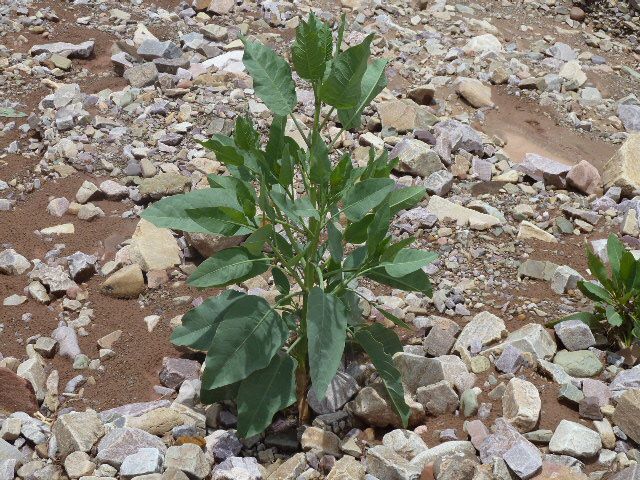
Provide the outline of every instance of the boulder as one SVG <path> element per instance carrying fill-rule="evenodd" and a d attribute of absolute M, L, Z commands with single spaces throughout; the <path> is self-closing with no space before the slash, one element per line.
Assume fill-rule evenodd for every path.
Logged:
<path fill-rule="evenodd" d="M 418 129 L 425 129 L 437 122 L 437 118 L 425 107 L 419 105 L 412 100 L 408 99 L 400 99 L 398 100 L 391 100 L 382 102 L 377 105 L 377 108 L 383 127 L 394 130 L 398 133 L 404 133 Z"/>
<path fill-rule="evenodd" d="M 6 249 L 0 253 L 0 273 L 7 275 L 21 275 L 31 268 L 31 264 L 27 258 L 19 254 L 14 249 Z"/>
<path fill-rule="evenodd" d="M 528 432 L 534 429 L 538 421 L 541 409 L 541 400 L 537 388 L 530 382 L 514 377 L 509 382 L 502 398 L 503 412 L 504 418 L 521 432 Z"/>
<path fill-rule="evenodd" d="M 160 438 L 139 429 L 126 427 L 127 428 L 116 428 L 107 433 L 98 443 L 96 460 L 101 463 L 105 463 L 117 468 L 119 468 L 126 457 L 133 454 L 137 453 L 140 448 L 157 448 L 163 455 L 166 451 L 166 447 Z"/>
<path fill-rule="evenodd" d="M 585 350 L 596 344 L 595 338 L 588 325 L 579 320 L 566 320 L 555 325 L 554 328 L 556 334 L 566 349 L 570 351 Z"/>
<path fill-rule="evenodd" d="M 503 223 L 499 219 L 494 216 L 478 212 L 452 202 L 436 195 L 430 197 L 429 202 L 426 208 L 428 213 L 435 214 L 440 222 L 453 221 L 462 226 L 469 225 L 471 229 L 484 230 Z"/>
<path fill-rule="evenodd" d="M 99 415 L 94 411 L 88 410 L 84 412 L 73 412 L 66 414 L 60 415 L 52 427 L 52 433 L 56 438 L 58 455 L 63 459 L 72 452 L 90 452 L 96 442 L 104 435 L 105 431 L 104 426 Z"/>
<path fill-rule="evenodd" d="M 560 350 L 555 356 L 553 362 L 563 368 L 567 374 L 576 377 L 591 377 L 600 373 L 604 367 L 597 354 L 589 350 L 580 350 L 576 351 Z"/>
<path fill-rule="evenodd" d="M 101 286 L 101 291 L 107 295 L 116 298 L 135 298 L 143 292 L 145 288 L 144 278 L 140 267 L 137 263 L 132 265 L 128 265 L 117 271 L 108 277 Z"/>

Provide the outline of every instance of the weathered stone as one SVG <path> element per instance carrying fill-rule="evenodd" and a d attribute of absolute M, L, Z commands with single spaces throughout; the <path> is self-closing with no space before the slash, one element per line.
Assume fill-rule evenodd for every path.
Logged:
<path fill-rule="evenodd" d="M 103 424 L 99 416 L 95 411 L 88 410 L 84 412 L 73 412 L 59 416 L 52 428 L 52 434 L 56 437 L 59 456 L 64 459 L 68 455 L 73 452 L 90 452 L 94 444 L 103 436 L 105 432 Z"/>
<path fill-rule="evenodd" d="M 136 53 L 144 59 L 150 61 L 158 58 L 173 59 L 179 58 L 182 54 L 182 50 L 174 43 L 170 41 L 162 41 L 151 39 L 146 39 L 139 46 Z"/>
<path fill-rule="evenodd" d="M 517 238 L 522 239 L 533 239 L 551 243 L 557 243 L 558 241 L 554 236 L 554 235 L 538 227 L 534 224 L 525 220 L 521 222 L 518 231 Z"/>
<path fill-rule="evenodd" d="M 180 264 L 180 248 L 176 240 L 169 229 L 160 228 L 141 218 L 132 237 L 131 247 L 130 251 L 133 260 L 138 263 L 144 272 L 155 270 L 163 270 Z"/>
<path fill-rule="evenodd" d="M 10 443 L 0 438 L 0 465 L 4 462 L 11 461 L 15 461 L 14 465 L 20 466 L 26 460 L 26 456 L 18 449 Z"/>
<path fill-rule="evenodd" d="M 390 154 L 390 159 L 398 158 L 399 163 L 397 168 L 400 172 L 407 173 L 424 177 L 428 177 L 434 173 L 442 170 L 445 168 L 436 152 L 432 150 L 428 144 L 416 139 L 405 139 L 396 145 Z"/>
<path fill-rule="evenodd" d="M 176 409 L 164 407 L 160 407 L 147 412 L 138 416 L 127 418 L 127 426 L 145 431 L 154 435 L 160 436 L 170 432 L 173 428 L 184 424 L 184 419 Z"/>
<path fill-rule="evenodd" d="M 124 185 L 112 180 L 105 180 L 100 184 L 99 188 L 102 193 L 108 198 L 114 200 L 122 199 L 127 197 L 129 192 L 128 188 Z"/>
<path fill-rule="evenodd" d="M 630 389 L 619 398 L 613 417 L 613 421 L 623 432 L 637 443 L 640 443 L 640 389 Z"/>
<path fill-rule="evenodd" d="M 84 181 L 75 196 L 77 203 L 84 204 L 90 200 L 100 191 L 98 187 L 94 184 L 88 181 Z"/>
<path fill-rule="evenodd" d="M 306 458 L 304 453 L 297 453 L 283 463 L 274 471 L 268 476 L 269 480 L 284 480 L 297 479 L 307 468 Z"/>
<path fill-rule="evenodd" d="M 228 248 L 240 245 L 246 238 L 244 235 L 238 236 L 225 237 L 220 235 L 207 234 L 201 233 L 191 233 L 185 232 L 185 238 L 187 241 L 202 257 L 207 258 L 219 251 Z"/>
<path fill-rule="evenodd" d="M 493 107 L 494 105 L 491 96 L 491 87 L 485 85 L 479 80 L 472 78 L 464 78 L 457 84 L 456 93 L 467 101 L 472 106 L 476 108 L 489 107 Z"/>
<path fill-rule="evenodd" d="M 142 271 L 138 264 L 134 264 L 126 266 L 109 276 L 101 286 L 102 292 L 109 296 L 117 298 L 134 298 L 144 291 L 145 286 Z"/>
<path fill-rule="evenodd" d="M 133 88 L 141 88 L 152 85 L 158 80 L 159 73 L 154 62 L 147 62 L 129 68 L 124 72 L 123 76 Z"/>
<path fill-rule="evenodd" d="M 578 164 L 574 165 L 567 173 L 566 178 L 567 185 L 574 188 L 579 191 L 588 195 L 600 193 L 602 189 L 602 179 L 596 167 L 585 160 L 581 160 Z"/>
<path fill-rule="evenodd" d="M 52 332 L 51 337 L 58 342 L 58 354 L 61 356 L 66 357 L 72 360 L 78 355 L 82 353 L 81 352 L 78 342 L 77 335 L 74 329 L 67 326 L 61 325 Z"/>
<path fill-rule="evenodd" d="M 557 186 L 562 186 L 565 181 L 567 173 L 571 170 L 570 166 L 539 155 L 531 153 L 527 153 L 523 161 L 515 168 L 537 181 L 542 181 L 549 182 Z"/>
<path fill-rule="evenodd" d="M 640 364 L 628 370 L 623 370 L 619 372 L 611 382 L 609 386 L 613 399 L 619 399 L 628 389 L 640 389 Z"/>
<path fill-rule="evenodd" d="M 473 384 L 474 376 L 469 374 L 467 367 L 459 357 L 452 355 L 445 355 L 435 358 L 428 358 L 423 356 L 402 352 L 398 352 L 393 357 L 393 361 L 397 369 L 400 371 L 405 389 L 413 395 L 419 387 L 431 385 L 443 380 L 449 381 L 453 386 L 454 384 L 459 391 L 466 390 L 470 379 Z"/>
<path fill-rule="evenodd" d="M 414 465 L 418 465 L 422 469 L 430 463 L 437 462 L 446 457 L 454 455 L 458 455 L 471 457 L 476 455 L 475 448 L 471 442 L 467 441 L 447 441 L 431 448 L 417 455 L 411 462 Z"/>
<path fill-rule="evenodd" d="M 422 469 L 421 465 L 415 465 L 397 453 L 392 449 L 384 445 L 378 445 L 369 449 L 365 461 L 366 471 L 371 475 L 377 478 L 384 479 L 396 479 L 417 480 L 420 476 Z"/>
<path fill-rule="evenodd" d="M 125 457 L 120 467 L 120 475 L 126 479 L 130 479 L 134 477 L 156 473 L 161 471 L 162 468 L 163 458 L 159 450 L 153 447 L 151 448 L 141 448 L 135 453 Z"/>
<path fill-rule="evenodd" d="M 242 445 L 236 435 L 233 431 L 216 430 L 205 438 L 206 442 L 206 452 L 211 461 L 215 460 L 220 461 L 238 455 L 242 447 Z"/>
<path fill-rule="evenodd" d="M 156 200 L 168 196 L 184 193 L 188 188 L 191 182 L 189 178 L 176 173 L 162 173 L 150 178 L 145 179 L 140 183 L 139 190 L 141 195 L 144 200 Z"/>
<path fill-rule="evenodd" d="M 511 345 L 507 345 L 503 350 L 499 358 L 495 362 L 496 369 L 505 373 L 515 373 L 526 361 L 522 352 L 518 349 Z"/>
<path fill-rule="evenodd" d="M 418 104 L 423 105 L 427 105 L 432 104 L 435 93 L 435 88 L 431 85 L 428 84 L 415 87 L 411 89 L 407 92 L 408 97 L 412 100 Z"/>
<path fill-rule="evenodd" d="M 503 51 L 501 43 L 493 34 L 489 33 L 473 37 L 464 45 L 463 50 L 467 55 L 472 55 L 490 52 L 498 53 Z"/>
<path fill-rule="evenodd" d="M 506 340 L 502 343 L 489 350 L 492 351 L 502 351 L 507 345 L 511 345 L 526 353 L 531 353 L 537 359 L 542 359 L 546 360 L 552 358 L 556 352 L 557 347 L 555 341 L 542 325 L 531 323 L 509 334 Z"/>
<path fill-rule="evenodd" d="M 588 325 L 579 320 L 568 320 L 559 323 L 554 326 L 556 334 L 566 349 L 570 351 L 585 350 L 594 345 L 595 345 L 595 339 Z"/>
<path fill-rule="evenodd" d="M 580 458 L 588 458 L 596 455 L 602 447 L 602 443 L 598 433 L 580 424 L 566 420 L 561 420 L 554 433 L 549 444 L 549 450 L 553 453 L 573 456 Z"/>
<path fill-rule="evenodd" d="M 425 179 L 424 185 L 428 194 L 434 195 L 443 196 L 450 192 L 453 184 L 453 175 L 447 170 L 443 170 L 445 169 L 434 172 Z"/>
<path fill-rule="evenodd" d="M 76 283 L 70 278 L 66 270 L 60 265 L 50 266 L 40 262 L 29 274 L 30 280 L 38 281 L 48 287 L 49 291 L 52 295 L 59 296 L 65 294 L 69 288 L 77 287 Z"/>
<path fill-rule="evenodd" d="M 603 367 L 602 363 L 598 357 L 594 352 L 587 350 L 572 351 L 562 350 L 555 355 L 553 362 L 561 367 L 570 375 L 576 377 L 591 377 L 596 375 L 602 371 Z"/>
<path fill-rule="evenodd" d="M 166 451 L 166 447 L 161 439 L 142 430 L 135 428 L 126 427 L 113 429 L 102 438 L 98 444 L 96 458 L 98 462 L 105 463 L 118 468 L 127 456 L 134 454 L 141 448 L 157 448 L 163 455 Z"/>
<path fill-rule="evenodd" d="M 570 290 L 575 290 L 579 281 L 584 279 L 581 274 L 572 268 L 565 265 L 559 267 L 555 270 L 551 280 L 551 289 L 558 294 L 563 294 Z"/>
<path fill-rule="evenodd" d="M 166 357 L 163 360 L 163 367 L 159 375 L 160 381 L 162 385 L 169 388 L 176 389 L 186 380 L 191 379 L 199 379 L 200 363 L 194 360 Z"/>
<path fill-rule="evenodd" d="M 406 98 L 401 100 L 393 100 L 382 102 L 377 105 L 377 109 L 382 123 L 383 128 L 389 128 L 394 130 L 398 133 L 403 133 L 417 129 L 424 129 L 432 125 L 438 120 L 430 113 L 428 109 L 415 103 L 415 102 Z"/>
<path fill-rule="evenodd" d="M 470 228 L 478 230 L 485 230 L 502 223 L 499 219 L 494 216 L 481 213 L 457 204 L 436 195 L 430 197 L 429 202 L 426 208 L 428 213 L 435 214 L 440 222 L 454 221 L 461 226 L 469 225 Z"/>
<path fill-rule="evenodd" d="M 453 348 L 455 352 L 468 352 L 472 345 L 476 344 L 483 348 L 498 341 L 507 334 L 507 330 L 504 321 L 498 317 L 486 311 L 477 314 L 473 318 L 462 330 Z"/>
<path fill-rule="evenodd" d="M 621 120 L 627 132 L 640 132 L 640 105 L 620 104 L 618 107 L 618 116 Z"/>
<path fill-rule="evenodd" d="M 88 255 L 79 251 L 67 257 L 71 277 L 76 281 L 79 282 L 87 281 L 95 272 L 96 268 L 97 257 L 93 255 Z"/>
<path fill-rule="evenodd" d="M 348 455 L 346 455 L 337 461 L 326 478 L 326 480 L 364 480 L 366 471 L 365 466 L 354 458 Z"/>
<path fill-rule="evenodd" d="M 564 87 L 568 90 L 576 90 L 585 84 L 587 80 L 587 76 L 582 69 L 578 60 L 572 60 L 565 63 L 561 68 L 559 72 L 560 77 L 564 80 Z"/>
<path fill-rule="evenodd" d="M 448 381 L 443 380 L 431 385 L 419 387 L 416 392 L 416 400 L 424 406 L 426 412 L 434 416 L 441 415 L 445 413 L 453 413 L 457 410 L 459 403 L 459 399 L 457 394 Z"/>
<path fill-rule="evenodd" d="M 332 455 L 338 458 L 341 454 L 340 449 L 340 438 L 333 433 L 316 427 L 309 427 L 305 429 L 300 441 L 302 448 L 306 451 L 310 450 L 322 454 Z"/>
<path fill-rule="evenodd" d="M 92 39 L 78 44 L 74 44 L 65 42 L 60 42 L 45 44 L 33 45 L 29 51 L 32 56 L 40 55 L 44 53 L 52 55 L 55 54 L 62 55 L 68 58 L 89 58 L 93 53 L 95 43 Z"/>
<path fill-rule="evenodd" d="M 43 401 L 46 393 L 46 376 L 41 361 L 37 358 L 31 358 L 19 364 L 16 371 L 17 375 L 29 381 L 32 386 L 38 401 Z"/>
<path fill-rule="evenodd" d="M 514 377 L 509 382 L 502 398 L 503 412 L 504 418 L 521 432 L 527 432 L 533 430 L 537 424 L 541 408 L 541 400 L 537 388 L 530 382 Z"/>
<path fill-rule="evenodd" d="M 197 445 L 188 443 L 180 446 L 172 446 L 167 449 L 164 466 L 167 469 L 174 468 L 187 474 L 190 479 L 203 479 L 208 475 L 211 469 L 209 462 L 201 448 Z"/>
<path fill-rule="evenodd" d="M 6 249 L 0 253 L 0 273 L 7 275 L 21 275 L 31 268 L 31 264 L 27 258 L 19 254 L 14 249 Z"/>
<path fill-rule="evenodd" d="M 349 373 L 338 371 L 328 386 L 324 399 L 319 400 L 313 388 L 310 389 L 308 396 L 309 405 L 313 411 L 319 414 L 324 414 L 333 413 L 341 409 L 353 396 L 357 394 L 359 387 L 355 379 Z"/>
<path fill-rule="evenodd" d="M 361 389 L 351 405 L 354 414 L 361 418 L 370 425 L 382 427 L 393 426 L 398 427 L 402 426 L 402 422 L 392 407 L 389 399 L 383 385 L 379 384 L 374 384 Z M 422 405 L 414 401 L 407 395 L 405 395 L 405 400 L 411 409 L 411 415 L 409 421 L 410 425 L 417 425 L 424 417 L 424 409 Z"/>
<path fill-rule="evenodd" d="M 262 468 L 254 457 L 231 457 L 214 466 L 211 478 L 213 480 L 236 480 L 240 479 L 245 480 L 264 480 L 264 476 L 260 468 Z"/>
<path fill-rule="evenodd" d="M 604 188 L 608 189 L 614 186 L 620 187 L 623 197 L 630 197 L 636 189 L 640 189 L 640 133 L 629 135 L 627 139 L 611 159 L 608 160 L 604 167 L 603 176 Z"/>
<path fill-rule="evenodd" d="M 538 450 L 534 445 L 527 441 L 520 440 L 505 452 L 502 457 L 511 470 L 522 480 L 527 480 L 537 474 L 542 469 L 542 459 Z"/>
<path fill-rule="evenodd" d="M 64 461 L 64 468 L 70 478 L 77 479 L 84 476 L 88 476 L 92 474 L 96 468 L 96 464 L 91 461 L 90 457 L 87 453 L 78 451 L 79 452 L 73 452 L 68 455 Z"/>

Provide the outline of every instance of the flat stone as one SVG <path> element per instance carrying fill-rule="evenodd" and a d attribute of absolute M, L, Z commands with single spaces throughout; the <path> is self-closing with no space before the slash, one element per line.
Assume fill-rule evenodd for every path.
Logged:
<path fill-rule="evenodd" d="M 190 479 L 203 479 L 209 475 L 211 468 L 209 462 L 201 448 L 197 445 L 188 443 L 180 446 L 172 446 L 167 449 L 164 465 L 165 469 L 174 468 L 187 474 Z"/>
<path fill-rule="evenodd" d="M 132 237 L 131 246 L 131 254 L 132 258 L 140 267 L 145 272 L 153 270 L 164 270 L 180 264 L 181 260 L 180 256 L 181 250 L 176 240 L 169 229 L 157 227 L 148 221 L 141 219 L 136 227 Z"/>
<path fill-rule="evenodd" d="M 182 175 L 174 173 L 161 173 L 151 178 L 143 179 L 139 187 L 140 193 L 143 199 L 148 200 L 156 200 L 168 196 L 187 192 L 186 191 L 191 182 L 190 179 Z"/>
<path fill-rule="evenodd" d="M 467 367 L 461 359 L 454 355 L 445 355 L 435 358 L 428 358 L 423 356 L 402 352 L 398 352 L 393 357 L 393 361 L 396 367 L 401 373 L 403 385 L 407 391 L 414 395 L 419 387 L 432 385 L 443 380 L 449 381 L 453 385 L 460 391 L 466 390 L 469 386 L 469 383 L 473 384 L 475 377 L 473 374 L 469 374 Z"/>
<path fill-rule="evenodd" d="M 152 85 L 158 80 L 159 72 L 154 62 L 147 62 L 142 64 L 131 67 L 125 70 L 123 77 L 127 80 L 132 87 L 137 88 L 141 88 Z"/>
<path fill-rule="evenodd" d="M 567 173 L 571 170 L 571 166 L 562 163 L 534 153 L 527 153 L 522 162 L 516 166 L 517 170 L 522 172 L 526 175 L 537 181 L 542 181 L 549 182 L 557 186 L 562 186 L 566 177 Z"/>
<path fill-rule="evenodd" d="M 488 33 L 486 34 L 480 35 L 473 37 L 464 45 L 463 50 L 467 55 L 482 54 L 482 53 L 493 52 L 498 53 L 503 51 L 501 43 L 493 34 Z"/>
<path fill-rule="evenodd" d="M 503 412 L 504 418 L 521 432 L 527 432 L 534 429 L 538 421 L 541 409 L 541 400 L 537 388 L 530 382 L 514 377 L 509 382 L 502 398 Z"/>
<path fill-rule="evenodd" d="M 462 78 L 456 87 L 456 93 L 463 98 L 472 106 L 476 108 L 489 107 L 493 107 L 494 105 L 491 96 L 491 87 L 483 84 L 481 81 L 473 78 Z"/>
<path fill-rule="evenodd" d="M 185 421 L 179 412 L 172 408 L 160 407 L 138 416 L 128 418 L 126 424 L 127 426 L 145 431 L 154 435 L 161 436 L 169 432 L 175 427 L 182 425 Z"/>
<path fill-rule="evenodd" d="M 377 105 L 377 109 L 382 123 L 383 128 L 393 129 L 398 133 L 403 133 L 417 129 L 425 129 L 432 125 L 437 121 L 433 114 L 430 113 L 428 109 L 420 105 L 409 99 L 401 99 L 399 100 L 391 100 L 382 102 Z"/>
<path fill-rule="evenodd" d="M 440 222 L 450 221 L 455 221 L 458 225 L 463 226 L 467 225 L 476 230 L 485 230 L 502 223 L 499 219 L 491 215 L 484 214 L 457 204 L 436 195 L 430 197 L 429 202 L 426 208 L 428 213 L 435 214 Z"/>
<path fill-rule="evenodd" d="M 503 459 L 509 467 L 520 479 L 525 480 L 529 479 L 536 475 L 542 468 L 542 459 L 539 451 L 534 445 L 527 441 L 518 441 L 503 454 Z"/>
<path fill-rule="evenodd" d="M 573 456 L 580 458 L 587 458 L 595 456 L 600 450 L 602 446 L 600 435 L 596 432 L 580 424 L 566 420 L 561 420 L 554 433 L 549 444 L 549 450 L 553 453 Z"/>
<path fill-rule="evenodd" d="M 361 480 L 365 478 L 366 471 L 365 466 L 354 458 L 348 455 L 345 455 L 336 462 L 328 475 L 327 474 L 326 480 Z"/>
<path fill-rule="evenodd" d="M 554 235 L 540 228 L 534 224 L 528 221 L 524 220 L 520 224 L 517 235 L 517 238 L 525 240 L 528 239 L 533 239 L 542 241 L 550 243 L 557 243 L 558 241 L 554 236 Z"/>
<path fill-rule="evenodd" d="M 158 449 L 153 447 L 151 448 L 141 448 L 135 453 L 125 457 L 120 467 L 120 475 L 126 479 L 130 479 L 134 477 L 161 472 L 162 469 L 163 459 L 162 455 Z"/>
<path fill-rule="evenodd" d="M 481 348 L 491 345 L 500 340 L 507 334 L 507 330 L 504 321 L 498 317 L 486 311 L 479 313 L 473 317 L 471 321 L 464 326 L 453 347 L 454 351 L 461 352 L 467 352 L 473 344 L 479 344 Z"/>
<path fill-rule="evenodd" d="M 64 42 L 58 42 L 46 44 L 33 45 L 29 51 L 32 56 L 40 55 L 44 53 L 53 55 L 54 54 L 63 55 L 69 58 L 89 58 L 93 53 L 95 42 L 91 40 L 76 44 Z"/>
<path fill-rule="evenodd" d="M 371 475 L 377 478 L 384 479 L 419 479 L 422 469 L 420 465 L 414 465 L 408 460 L 398 454 L 392 449 L 384 445 L 378 445 L 369 449 L 365 461 L 366 471 Z"/>
<path fill-rule="evenodd" d="M 588 325 L 587 325 L 579 320 L 568 320 L 559 323 L 554 326 L 556 334 L 566 349 L 570 351 L 585 350 L 596 344 L 595 338 Z"/>
<path fill-rule="evenodd" d="M 443 380 L 431 385 L 419 387 L 416 392 L 416 400 L 423 405 L 426 412 L 434 416 L 441 415 L 445 413 L 453 413 L 458 409 L 459 403 L 459 398 L 449 381 Z"/>
<path fill-rule="evenodd" d="M 27 258 L 19 254 L 14 249 L 7 249 L 0 252 L 0 273 L 7 275 L 21 275 L 31 268 L 31 264 Z"/>
<path fill-rule="evenodd" d="M 332 455 L 338 458 L 341 454 L 340 449 L 340 438 L 333 433 L 316 427 L 307 427 L 303 433 L 301 439 L 301 445 L 304 450 L 307 451 L 311 450 L 320 454 Z"/>
<path fill-rule="evenodd" d="M 552 276 L 550 285 L 552 290 L 556 293 L 561 295 L 565 293 L 569 290 L 575 290 L 579 281 L 583 279 L 582 275 L 571 267 L 565 265 L 557 268 Z"/>
<path fill-rule="evenodd" d="M 553 262 L 528 259 L 521 263 L 518 269 L 518 277 L 526 277 L 541 280 L 550 281 L 555 271 L 559 266 Z M 572 227 L 570 231 L 574 231 Z"/>

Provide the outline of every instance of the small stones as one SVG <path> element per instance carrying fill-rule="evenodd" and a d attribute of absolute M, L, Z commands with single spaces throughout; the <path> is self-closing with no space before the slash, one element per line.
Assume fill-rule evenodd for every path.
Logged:
<path fill-rule="evenodd" d="M 600 435 L 596 432 L 580 424 L 566 420 L 561 420 L 554 433 L 549 444 L 549 450 L 553 453 L 572 456 L 580 458 L 587 458 L 595 456 L 600 450 L 602 446 Z"/>

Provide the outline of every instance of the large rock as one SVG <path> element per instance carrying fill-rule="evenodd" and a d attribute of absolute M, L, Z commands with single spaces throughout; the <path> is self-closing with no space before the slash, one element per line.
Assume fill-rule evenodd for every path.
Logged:
<path fill-rule="evenodd" d="M 622 190 L 622 195 L 626 197 L 632 196 L 634 190 L 640 189 L 640 133 L 630 135 L 625 142 L 614 155 L 604 166 L 603 179 L 605 189 L 609 189 L 613 186 L 619 186 Z"/>
<path fill-rule="evenodd" d="M 144 291 L 145 286 L 144 279 L 141 268 L 138 264 L 135 264 L 126 266 L 109 276 L 101 286 L 101 291 L 106 295 L 117 298 L 135 298 Z"/>
<path fill-rule="evenodd" d="M 579 320 L 566 320 L 555 325 L 554 329 L 558 337 L 567 350 L 572 351 L 581 350 L 585 350 L 596 344 L 595 338 L 588 325 Z"/>
<path fill-rule="evenodd" d="M 200 233 L 191 233 L 185 232 L 184 235 L 187 242 L 190 245 L 201 255 L 206 258 L 211 256 L 215 253 L 224 249 L 240 245 L 246 238 L 245 235 L 226 237 L 219 235 Z"/>
<path fill-rule="evenodd" d="M 367 424 L 380 427 L 401 427 L 402 423 L 396 412 L 392 407 L 384 386 L 380 384 L 373 384 L 362 389 L 350 405 L 354 414 L 364 420 Z M 422 405 L 412 400 L 409 395 L 405 395 L 405 400 L 411 409 L 411 413 L 409 421 L 410 425 L 418 425 L 424 418 L 424 409 Z"/>
<path fill-rule="evenodd" d="M 348 455 L 345 455 L 335 463 L 329 474 L 327 475 L 326 480 L 364 480 L 366 471 L 365 466 L 354 458 Z"/>
<path fill-rule="evenodd" d="M 574 165 L 567 173 L 566 178 L 567 185 L 574 188 L 579 191 L 588 195 L 593 194 L 599 194 L 602 190 L 602 179 L 596 167 L 595 167 L 586 160 L 581 160 L 578 164 Z"/>
<path fill-rule="evenodd" d="M 90 452 L 94 444 L 104 435 L 105 431 L 104 426 L 99 415 L 94 411 L 88 410 L 84 412 L 73 412 L 59 416 L 52 428 L 52 434 L 55 435 L 57 441 L 58 455 L 63 459 L 72 452 Z"/>
<path fill-rule="evenodd" d="M 26 412 L 30 414 L 35 413 L 38 409 L 38 404 L 32 384 L 26 379 L 19 376 L 10 370 L 5 368 L 0 368 L 0 384 L 2 387 L 0 390 L 0 414 L 10 414 L 17 411 Z"/>
<path fill-rule="evenodd" d="M 522 162 L 516 166 L 516 169 L 537 181 L 545 181 L 553 184 L 560 187 L 565 182 L 567 173 L 571 170 L 571 166 L 562 163 L 533 153 L 527 153 Z"/>
<path fill-rule="evenodd" d="M 164 469 L 174 468 L 187 474 L 190 479 L 203 479 L 208 475 L 211 469 L 209 462 L 201 448 L 197 445 L 188 443 L 183 445 L 169 447 L 166 453 Z"/>
<path fill-rule="evenodd" d="M 354 378 L 347 373 L 338 371 L 330 383 L 323 399 L 318 399 L 314 389 L 311 388 L 308 395 L 308 402 L 313 411 L 319 414 L 323 414 L 334 413 L 340 409 L 358 392 L 359 388 L 358 384 Z"/>
<path fill-rule="evenodd" d="M 432 174 L 445 168 L 436 152 L 432 150 L 428 144 L 416 139 L 405 139 L 396 145 L 390 155 L 390 159 L 398 158 L 399 163 L 397 168 L 400 172 L 407 173 L 424 177 L 428 177 Z"/>
<path fill-rule="evenodd" d="M 473 318 L 462 330 L 455 343 L 453 349 L 462 354 L 464 359 L 464 352 L 468 352 L 473 345 L 479 350 L 498 341 L 507 335 L 507 330 L 504 321 L 498 317 L 486 311 L 477 314 Z"/>
<path fill-rule="evenodd" d="M 599 452 L 602 447 L 601 437 L 598 433 L 580 424 L 566 420 L 562 420 L 557 427 L 549 443 L 549 450 L 553 453 L 572 456 L 580 458 L 589 458 L 594 456 Z"/>
<path fill-rule="evenodd" d="M 421 466 L 410 462 L 410 461 L 398 454 L 392 449 L 384 445 L 378 445 L 369 449 L 365 460 L 366 471 L 371 475 L 378 479 L 419 480 L 422 470 Z"/>
<path fill-rule="evenodd" d="M 382 123 L 383 128 L 389 128 L 394 130 L 399 133 L 403 133 L 417 129 L 425 129 L 432 125 L 436 122 L 436 118 L 431 114 L 429 110 L 423 106 L 417 104 L 413 101 L 408 99 L 393 100 L 382 102 L 377 105 L 377 109 Z"/>
<path fill-rule="evenodd" d="M 119 468 L 122 463 L 127 456 L 134 454 L 141 448 L 157 448 L 163 455 L 166 451 L 166 447 L 161 439 L 140 429 L 126 427 L 128 428 L 116 428 L 107 433 L 98 444 L 96 459 L 100 462 Z"/>
<path fill-rule="evenodd" d="M 613 417 L 613 422 L 628 436 L 636 442 L 640 444 L 640 389 L 633 389 L 626 391 L 619 399 Z"/>
<path fill-rule="evenodd" d="M 27 258 L 19 254 L 14 249 L 6 249 L 0 253 L 0 273 L 7 275 L 21 275 L 31 268 L 31 264 Z"/>
<path fill-rule="evenodd" d="M 541 408 L 541 400 L 537 388 L 530 382 L 514 377 L 509 382 L 502 398 L 503 412 L 504 418 L 521 432 L 528 432 L 534 429 L 538 421 Z"/>
<path fill-rule="evenodd" d="M 467 55 L 471 55 L 487 53 L 491 52 L 498 53 L 503 51 L 501 43 L 493 34 L 489 33 L 473 37 L 464 45 L 463 50 Z"/>
<path fill-rule="evenodd" d="M 502 351 L 508 344 L 526 353 L 530 353 L 537 359 L 550 360 L 555 354 L 557 349 L 555 341 L 541 324 L 531 323 L 509 334 L 506 340 L 502 343 L 490 349 L 490 351 Z"/>
<path fill-rule="evenodd" d="M 169 229 L 157 227 L 148 221 L 141 219 L 138 224 L 132 237 L 130 251 L 132 258 L 140 267 L 145 272 L 153 270 L 164 270 L 180 264 L 181 260 L 180 255 L 181 250 L 176 240 Z"/>
<path fill-rule="evenodd" d="M 529 239 L 533 239 L 542 241 L 550 243 L 557 243 L 558 241 L 554 236 L 554 235 L 540 228 L 534 224 L 528 221 L 524 220 L 520 224 L 517 235 L 517 238 L 524 240 Z"/>
<path fill-rule="evenodd" d="M 463 226 L 468 225 L 473 229 L 484 230 L 501 224 L 501 220 L 491 215 L 478 212 L 469 208 L 464 207 L 438 196 L 434 196 L 430 197 L 429 202 L 426 208 L 428 213 L 435 214 L 440 222 L 449 221 L 454 221 L 459 225 Z"/>
<path fill-rule="evenodd" d="M 591 377 L 600 373 L 603 369 L 603 364 L 595 353 L 589 350 L 580 350 L 576 351 L 560 350 L 555 356 L 553 362 L 563 368 L 567 374 L 576 377 Z"/>

